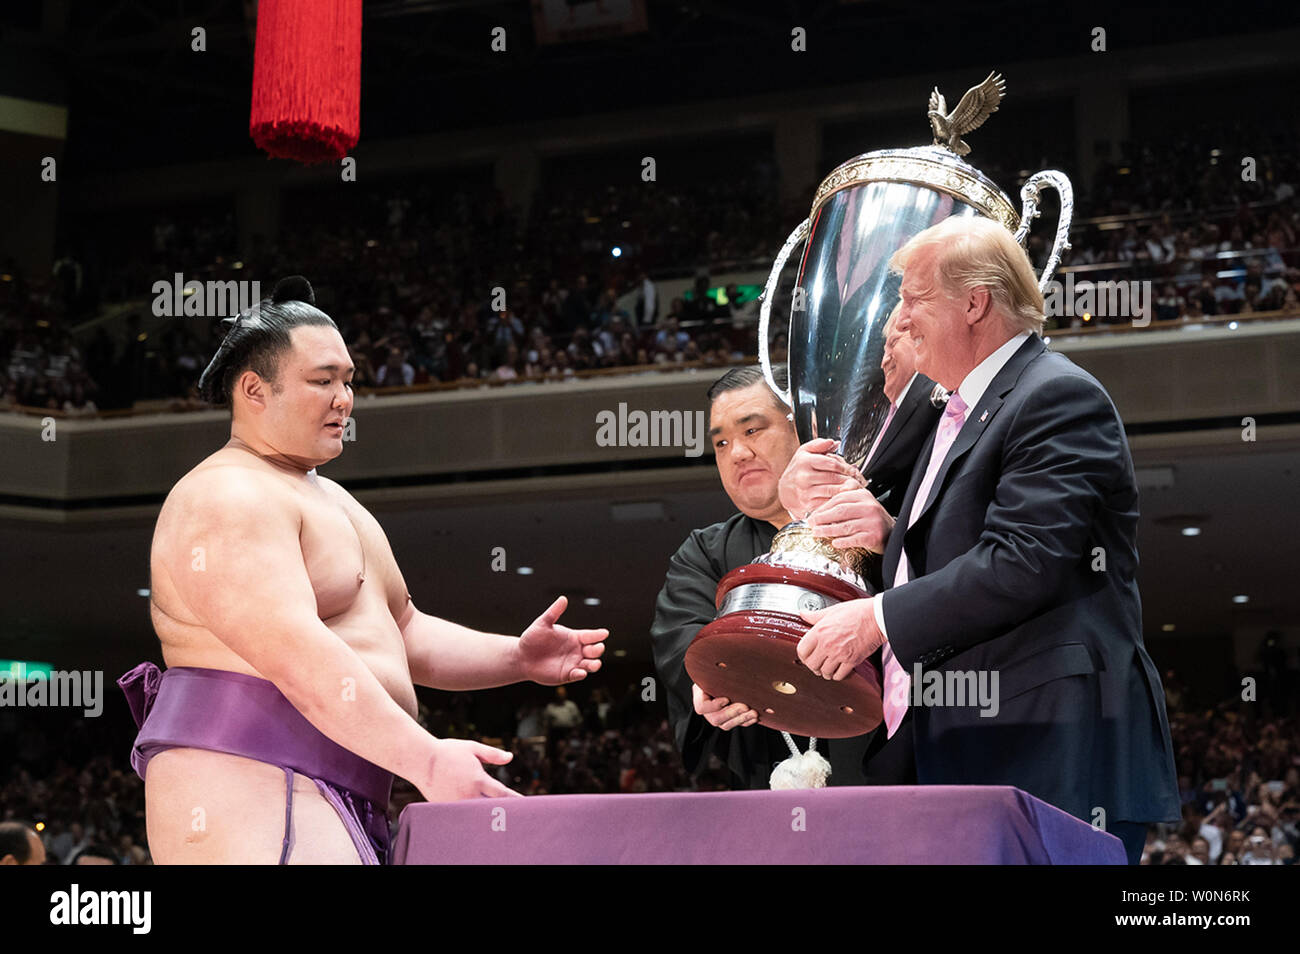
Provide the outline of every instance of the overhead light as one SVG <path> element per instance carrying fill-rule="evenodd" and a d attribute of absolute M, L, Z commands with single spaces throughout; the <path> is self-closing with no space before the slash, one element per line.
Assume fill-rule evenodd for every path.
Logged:
<path fill-rule="evenodd" d="M 588 597 L 583 599 L 584 605 L 591 606 L 597 606 L 601 605 L 601 599 L 594 597 Z"/>
<path fill-rule="evenodd" d="M 1196 526 L 1188 526 L 1182 528 L 1181 532 L 1183 536 L 1193 537 L 1201 535 L 1201 528 Z"/>
<path fill-rule="evenodd" d="M 611 253 L 612 257 L 617 258 L 621 257 L 622 253 L 622 247 L 616 246 L 611 249 Z"/>
<path fill-rule="evenodd" d="M 151 594 L 151 590 L 146 588 L 141 588 L 137 590 L 137 596 L 148 598 Z"/>
<path fill-rule="evenodd" d="M 1162 631 L 1167 632 L 1171 632 L 1175 631 L 1175 624 L 1170 623 L 1162 624 Z"/>
<path fill-rule="evenodd" d="M 1228 328 L 1231 330 L 1236 330 L 1238 327 L 1238 321 L 1233 321 L 1228 324 Z"/>
<path fill-rule="evenodd" d="M 1236 595 L 1232 597 L 1233 603 L 1238 604 L 1246 604 L 1249 600 L 1249 596 L 1244 594 L 1240 595 Z"/>
<path fill-rule="evenodd" d="M 534 569 L 531 567 L 525 566 L 521 566 L 516 569 L 517 574 L 522 575 L 531 575 L 534 573 Z"/>

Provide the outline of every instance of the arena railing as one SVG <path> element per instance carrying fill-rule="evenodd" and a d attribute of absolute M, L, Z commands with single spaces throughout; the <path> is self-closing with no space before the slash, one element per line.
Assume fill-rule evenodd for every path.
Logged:
<path fill-rule="evenodd" d="M 695 369 L 724 371 L 728 368 L 757 363 L 757 356 L 750 356 L 738 362 L 710 362 L 702 360 L 623 366 L 575 371 L 570 374 L 552 373 L 508 379 L 489 378 L 461 379 L 446 382 L 434 381 L 404 387 L 359 387 L 354 391 L 358 397 L 377 397 L 468 390 L 495 389 L 516 385 L 550 383 L 561 384 L 576 380 L 604 379 L 609 377 L 667 373 Z M 137 401 L 131 408 L 98 411 L 90 414 L 18 405 L 0 409 L 0 413 L 8 412 L 43 417 L 84 420 L 127 418 L 140 415 L 211 410 L 215 406 L 186 396 Z"/>
<path fill-rule="evenodd" d="M 1074 328 L 1047 329 L 1044 334 L 1049 338 L 1085 337 L 1098 334 L 1133 334 L 1152 331 L 1186 329 L 1209 327 L 1224 327 L 1254 322 L 1276 321 L 1300 317 L 1300 310 L 1293 309 L 1267 312 L 1253 312 L 1245 314 L 1185 317 L 1161 321 L 1153 320 L 1145 325 L 1134 325 L 1131 320 L 1114 324 L 1096 323 Z"/>

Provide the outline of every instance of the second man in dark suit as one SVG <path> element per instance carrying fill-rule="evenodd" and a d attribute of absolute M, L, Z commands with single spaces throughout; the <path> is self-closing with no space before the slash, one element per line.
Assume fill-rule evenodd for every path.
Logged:
<path fill-rule="evenodd" d="M 807 522 L 821 536 L 834 537 L 838 548 L 854 546 L 873 549 L 871 541 L 852 533 L 842 535 L 860 520 L 869 520 L 881 506 L 892 517 L 896 517 L 918 456 L 927 443 L 942 412 L 934 397 L 947 394 L 930 378 L 916 371 L 916 359 L 911 337 L 899 330 L 897 306 L 886 323 L 884 352 L 881 365 L 885 375 L 885 393 L 891 404 L 883 427 L 869 451 L 863 470 L 868 478 L 867 489 L 843 491 L 825 459 L 834 442 L 822 438 L 805 443 L 795 454 L 781 481 L 781 500 L 793 514 L 816 505 Z M 911 744 L 899 739 L 886 748 L 887 732 L 883 723 L 877 730 L 854 738 L 835 741 L 828 752 L 834 778 L 853 778 L 860 784 L 913 784 L 916 779 Z M 883 589 L 880 558 L 868 560 L 864 572 L 873 594 Z M 881 654 L 879 650 L 870 658 L 881 670 Z M 910 723 L 903 730 L 910 737 Z M 835 495 L 835 504 L 827 503 Z"/>

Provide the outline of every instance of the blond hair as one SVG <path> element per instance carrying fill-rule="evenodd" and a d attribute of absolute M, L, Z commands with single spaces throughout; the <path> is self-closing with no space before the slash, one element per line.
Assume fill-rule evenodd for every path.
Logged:
<path fill-rule="evenodd" d="M 962 295 L 979 286 L 987 289 L 996 308 L 1005 316 L 1011 331 L 1041 333 L 1045 322 L 1044 301 L 1027 254 L 1007 228 L 994 220 L 978 217 L 953 216 L 917 234 L 894 253 L 889 262 L 891 270 L 901 273 L 915 254 L 923 248 L 935 247 L 935 277 L 950 296 Z"/>

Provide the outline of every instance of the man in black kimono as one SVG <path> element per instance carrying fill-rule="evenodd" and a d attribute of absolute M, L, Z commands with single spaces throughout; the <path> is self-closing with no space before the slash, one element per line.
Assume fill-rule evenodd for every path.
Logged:
<path fill-rule="evenodd" d="M 651 634 L 656 669 L 667 693 L 668 708 L 676 742 L 688 772 L 698 775 L 712 753 L 728 766 L 737 788 L 766 788 L 772 766 L 790 755 L 780 732 L 756 724 L 758 714 L 740 702 L 707 696 L 693 682 L 683 666 L 686 652 L 698 631 L 716 617 L 715 594 L 722 575 L 768 551 L 775 533 L 792 519 L 778 499 L 778 483 L 799 444 L 789 411 L 772 392 L 756 367 L 729 370 L 710 389 L 710 437 L 723 487 L 739 511 L 726 520 L 692 532 L 671 559 L 664 587 L 658 596 Z M 845 464 L 844 486 L 864 486 L 863 477 Z M 808 740 L 794 737 L 802 752 Z"/>
<path fill-rule="evenodd" d="M 722 522 L 692 532 L 671 560 L 665 584 L 658 598 L 651 632 L 656 669 L 667 690 L 667 702 L 675 739 L 689 773 L 698 774 L 712 753 L 727 765 L 739 788 L 766 788 L 772 767 L 791 755 L 780 733 L 755 723 L 758 715 L 742 702 L 709 698 L 694 684 L 684 669 L 684 656 L 697 632 L 716 617 L 715 594 L 722 575 L 768 551 L 775 533 L 793 518 L 779 500 L 778 484 L 799 444 L 788 410 L 771 391 L 757 368 L 730 370 L 710 388 L 710 434 L 723 487 L 739 512 Z M 819 748 L 835 768 L 829 783 L 836 785 L 866 784 L 869 780 L 862 768 L 869 735 L 853 740 L 818 741 Z M 861 474 L 838 457 L 817 454 L 819 490 L 831 495 L 839 490 L 860 489 L 866 484 Z M 877 453 L 889 442 L 893 459 L 914 442 L 912 432 L 918 420 L 932 416 L 909 405 L 905 415 L 900 403 L 896 421 L 913 423 L 901 440 L 887 432 L 878 444 Z M 887 382 L 895 379 L 900 389 L 912 375 L 910 357 L 902 368 L 886 367 L 887 394 L 896 399 Z M 808 747 L 806 738 L 792 737 L 802 752 Z M 778 385 L 786 386 L 783 369 L 776 374 Z"/>

